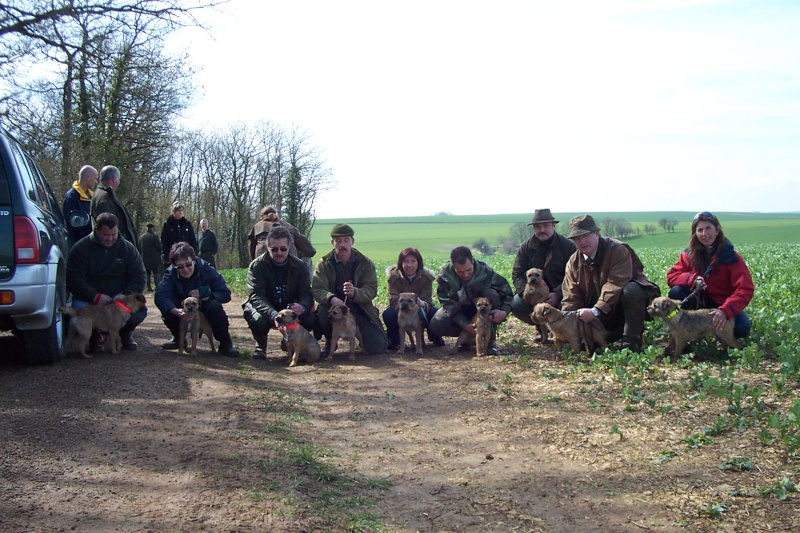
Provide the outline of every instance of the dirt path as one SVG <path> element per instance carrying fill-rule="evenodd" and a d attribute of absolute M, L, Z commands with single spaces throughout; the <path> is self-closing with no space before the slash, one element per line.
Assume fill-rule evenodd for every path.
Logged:
<path fill-rule="evenodd" d="M 153 310 L 138 332 L 139 350 L 118 355 L 99 354 L 90 360 L 70 358 L 55 366 L 29 368 L 7 364 L 0 368 L 0 531 L 317 531 L 321 530 L 464 531 L 797 531 L 800 525 L 796 493 L 787 499 L 730 497 L 732 489 L 770 485 L 783 476 L 797 476 L 797 466 L 759 447 L 755 430 L 745 429 L 715 438 L 715 444 L 689 449 L 684 437 L 712 422 L 726 407 L 710 400 L 692 404 L 674 393 L 680 370 L 661 376 L 647 393 L 651 401 L 627 410 L 616 381 L 599 373 L 572 373 L 550 347 L 527 352 L 531 359 L 521 364 L 513 350 L 513 326 L 501 340 L 501 357 L 477 359 L 430 348 L 425 356 L 363 356 L 289 369 L 281 361 L 277 337 L 272 337 L 268 362 L 218 357 L 205 350 L 196 358 L 162 350 L 166 332 Z M 743 472 L 722 471 L 717 466 L 732 454 L 753 457 L 759 468 Z M 236 304 L 229 304 L 235 342 L 242 349 L 252 345 Z M 8 337 L 0 339 L 4 354 L 19 347 Z M 660 462 L 664 450 L 675 450 L 675 456 Z M 725 506 L 716 518 L 714 505 Z"/>

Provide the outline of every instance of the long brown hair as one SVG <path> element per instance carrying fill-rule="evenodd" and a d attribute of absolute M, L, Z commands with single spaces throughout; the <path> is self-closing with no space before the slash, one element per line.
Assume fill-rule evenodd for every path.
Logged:
<path fill-rule="evenodd" d="M 725 237 L 721 226 L 717 218 L 711 212 L 704 211 L 694 216 L 691 228 L 691 235 L 688 247 L 688 256 L 691 264 L 694 271 L 703 276 L 706 272 L 710 264 L 722 253 Z M 698 239 L 696 233 L 697 225 L 701 222 L 709 222 L 714 226 L 717 232 L 716 238 L 709 250 Z"/>

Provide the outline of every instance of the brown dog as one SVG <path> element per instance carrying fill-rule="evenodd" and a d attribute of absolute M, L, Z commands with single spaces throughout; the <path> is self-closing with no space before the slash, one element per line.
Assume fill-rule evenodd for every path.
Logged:
<path fill-rule="evenodd" d="M 476 350 L 476 356 L 486 356 L 488 353 L 488 347 L 491 339 L 492 329 L 492 324 L 489 319 L 492 308 L 490 298 L 482 297 L 478 297 L 474 301 L 477 311 L 475 315 L 470 319 L 470 323 L 475 325 L 475 335 L 471 336 L 467 332 L 462 330 L 455 345 L 450 353 L 455 353 L 460 345 L 470 345 L 474 343 Z"/>
<path fill-rule="evenodd" d="M 712 317 L 709 309 L 689 310 L 680 309 L 680 301 L 670 299 L 666 297 L 657 297 L 647 309 L 652 317 L 661 317 L 663 322 L 670 334 L 670 341 L 664 352 L 663 357 L 669 356 L 672 362 L 677 361 L 687 344 L 692 341 L 711 333 L 720 341 L 725 349 L 732 347 L 738 349 L 742 347 L 734 335 L 734 323 L 732 319 L 727 320 L 721 330 L 715 330 L 712 326 Z"/>
<path fill-rule="evenodd" d="M 283 332 L 286 343 L 290 367 L 296 366 L 301 359 L 309 363 L 313 363 L 319 360 L 321 354 L 321 350 L 317 341 L 306 328 L 300 325 L 298 314 L 290 309 L 279 310 L 276 321 L 283 326 Z"/>
<path fill-rule="evenodd" d="M 526 278 L 527 282 L 523 291 L 522 298 L 527 304 L 533 307 L 539 303 L 546 301 L 550 294 L 550 290 L 543 278 L 544 273 L 541 269 L 535 268 L 531 268 L 526 273 Z M 542 324 L 536 324 L 537 329 L 542 343 L 547 342 L 548 338 L 548 328 Z"/>
<path fill-rule="evenodd" d="M 349 360 L 355 360 L 355 353 L 356 339 L 363 346 L 363 341 L 354 316 L 350 309 L 345 306 L 332 306 L 329 311 L 329 316 L 332 326 L 332 334 L 329 349 L 329 353 L 326 360 L 331 361 L 336 350 L 340 339 L 350 342 L 350 355 Z"/>
<path fill-rule="evenodd" d="M 546 303 L 542 302 L 535 306 L 531 318 L 536 324 L 546 324 L 553 334 L 555 346 L 560 350 L 567 342 L 575 354 L 581 353 L 584 342 L 589 353 L 593 353 L 596 345 L 604 348 L 608 345 L 607 338 L 608 333 L 599 320 L 594 320 L 590 323 L 583 323 L 574 312 L 563 312 Z"/>
<path fill-rule="evenodd" d="M 190 320 L 185 320 L 181 319 L 180 323 L 178 343 L 179 345 L 179 355 L 183 355 L 185 347 L 185 339 L 188 332 L 191 336 L 192 345 L 190 351 L 191 355 L 196 356 L 197 354 L 196 348 L 200 333 L 204 333 L 209 341 L 212 353 L 216 353 L 212 329 L 207 319 L 200 310 L 200 300 L 195 297 L 188 297 L 182 301 L 182 307 L 185 313 L 195 316 Z"/>
<path fill-rule="evenodd" d="M 410 340 L 412 349 L 415 349 L 416 355 L 423 355 L 423 325 L 419 315 L 419 306 L 417 302 L 417 295 L 414 293 L 400 293 L 398 296 L 398 323 L 400 335 L 400 345 L 396 354 L 403 354 L 405 351 L 405 341 L 406 333 Z"/>
<path fill-rule="evenodd" d="M 126 296 L 109 304 L 101 305 L 93 305 L 77 309 L 64 306 L 59 309 L 62 313 L 71 317 L 69 332 L 65 347 L 67 353 L 80 353 L 83 358 L 89 358 L 86 349 L 94 329 L 110 333 L 106 344 L 111 347 L 111 353 L 116 354 L 120 351 L 122 343 L 118 332 L 127 322 L 131 314 L 145 308 L 146 300 L 141 293 L 133 293 Z"/>

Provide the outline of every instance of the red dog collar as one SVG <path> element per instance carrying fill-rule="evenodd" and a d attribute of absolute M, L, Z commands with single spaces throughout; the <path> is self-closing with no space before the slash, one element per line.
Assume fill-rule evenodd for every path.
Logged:
<path fill-rule="evenodd" d="M 115 300 L 114 303 L 118 306 L 120 307 L 128 313 L 131 314 L 134 312 L 127 306 L 119 300 Z"/>
<path fill-rule="evenodd" d="M 299 323 L 296 323 L 292 325 L 287 325 L 283 327 L 286 329 L 291 330 L 296 329 L 299 325 Z"/>

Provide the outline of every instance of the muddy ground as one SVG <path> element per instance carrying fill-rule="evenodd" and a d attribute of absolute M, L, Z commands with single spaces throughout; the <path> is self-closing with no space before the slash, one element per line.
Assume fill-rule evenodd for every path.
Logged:
<path fill-rule="evenodd" d="M 290 369 L 285 366 L 277 337 L 271 337 L 268 362 L 250 360 L 251 341 L 236 303 L 227 305 L 235 341 L 244 354 L 237 360 L 210 354 L 204 340 L 197 358 L 159 348 L 168 336 L 154 309 L 137 332 L 138 352 L 104 353 L 87 360 L 70 357 L 53 366 L 26 367 L 5 361 L 0 369 L 0 531 L 81 531 L 529 531 L 800 531 L 800 508 L 796 492 L 782 500 L 764 491 L 786 478 L 798 480 L 798 467 L 776 446 L 761 446 L 758 427 L 736 428 L 700 442 L 688 438 L 713 425 L 728 406 L 722 399 L 698 398 L 685 388 L 687 370 L 674 367 L 652 373 L 631 393 L 632 380 L 566 363 L 553 347 L 533 345 L 530 332 L 511 321 L 501 336 L 501 356 L 485 358 L 448 354 L 449 348 L 428 348 L 423 358 L 413 354 L 346 357 Z M 12 339 L 3 337 L 0 352 L 7 355 L 20 348 Z M 734 458 L 750 459 L 752 468 L 730 468 Z M 764 381 L 766 374 L 752 374 L 752 384 Z"/>

